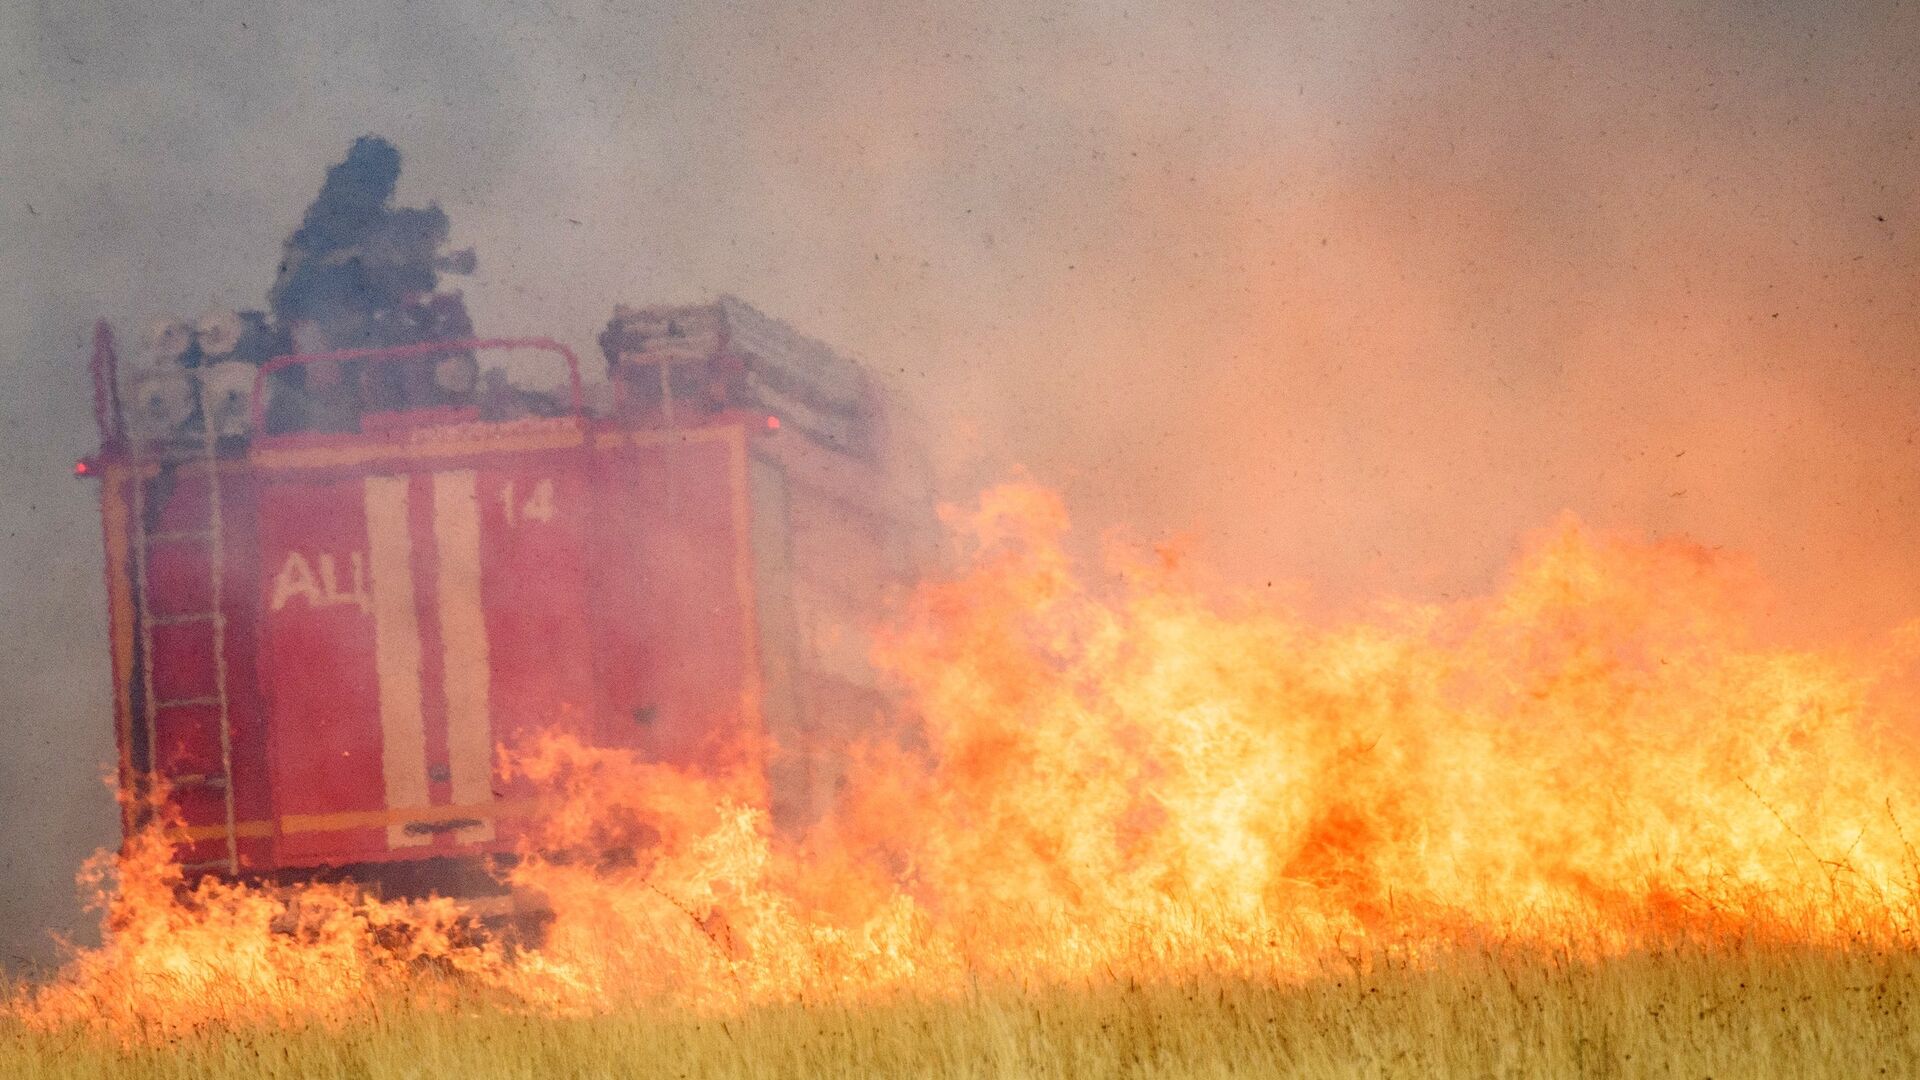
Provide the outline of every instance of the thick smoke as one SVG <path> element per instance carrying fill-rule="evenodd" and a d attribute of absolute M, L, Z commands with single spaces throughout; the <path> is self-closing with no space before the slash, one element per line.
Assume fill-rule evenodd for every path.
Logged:
<path fill-rule="evenodd" d="M 380 131 L 408 150 L 397 198 L 440 201 L 488 261 L 465 295 L 482 332 L 553 332 L 586 356 L 612 308 L 732 291 L 873 362 L 923 402 L 955 495 L 1019 463 L 1064 490 L 1079 520 L 1155 537 L 1179 531 L 1238 582 L 1304 582 L 1334 606 L 1386 592 L 1441 596 L 1486 588 L 1526 533 L 1568 509 L 1597 524 L 1692 538 L 1745 555 L 1773 586 L 1779 632 L 1820 638 L 1871 633 L 1920 611 L 1914 449 L 1920 290 L 1920 11 L 1889 3 L 1798 10 L 1739 2 L 1626 13 L 1538 5 L 1048 5 L 980 4 L 839 8 L 758 4 L 666 14 L 590 5 L 375 5 L 261 15 L 241 4 L 21 8 L 5 14 L 0 130 L 9 150 L 0 225 L 12 392 L 0 408 L 0 470 L 8 479 L 0 564 L 9 616 L 0 807 L 35 807 L 5 831 L 0 913 L 7 953 L 44 956 L 42 926 L 62 920 L 70 866 L 114 831 L 99 771 L 111 752 L 93 493 L 64 476 L 92 439 L 79 346 L 89 320 L 247 303 L 276 275 L 275 247 L 312 195 L 314 171 L 364 131 Z"/>

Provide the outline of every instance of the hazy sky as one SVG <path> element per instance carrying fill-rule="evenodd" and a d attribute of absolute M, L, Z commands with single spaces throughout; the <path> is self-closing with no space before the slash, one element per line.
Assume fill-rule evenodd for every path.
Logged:
<path fill-rule="evenodd" d="M 264 15 L 247 3 L 9 4 L 0 19 L 0 372 L 0 589 L 8 622 L 0 662 L 0 951 L 31 956 L 81 854 L 114 836 L 105 786 L 111 731 L 95 490 L 68 473 L 93 442 L 82 342 L 96 314 L 133 333 L 145 314 L 262 303 L 284 235 L 355 135 L 377 131 L 403 149 L 402 201 L 439 201 L 481 264 L 465 291 L 481 331 L 553 333 L 588 354 L 612 306 L 735 293 L 884 368 L 921 400 L 956 493 L 1019 464 L 1064 489 L 1083 520 L 1152 537 L 1179 530 L 1237 579 L 1306 581 L 1334 604 L 1382 591 L 1437 597 L 1488 588 L 1525 534 L 1569 510 L 1593 522 L 1745 551 L 1776 588 L 1779 622 L 1799 632 L 1857 634 L 1919 613 L 1920 406 L 1920 11 L 1912 4 L 1695 3 L 1600 15 L 1598 5 L 997 3 L 939 5 L 307 4 Z"/>

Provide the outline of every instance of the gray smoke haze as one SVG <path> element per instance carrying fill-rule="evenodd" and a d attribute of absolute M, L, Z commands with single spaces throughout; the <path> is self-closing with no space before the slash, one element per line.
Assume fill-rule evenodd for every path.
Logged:
<path fill-rule="evenodd" d="M 922 403 L 952 495 L 1021 465 L 1063 490 L 1084 524 L 1152 538 L 1179 531 L 1231 579 L 1303 581 L 1334 606 L 1383 591 L 1432 598 L 1489 588 L 1527 533 L 1569 509 L 1591 522 L 1744 550 L 1777 591 L 1772 612 L 1794 634 L 1859 635 L 1920 613 L 1920 469 L 1920 10 L 1909 4 L 1680 3 L 1629 15 L 1544 4 L 877 3 L 840 5 L 344 4 L 19 3 L 0 13 L 0 365 L 0 588 L 8 621 L 0 665 L 0 956 L 44 958 L 46 927 L 73 927 L 72 867 L 115 832 L 103 773 L 113 753 L 95 491 L 68 472 L 93 443 L 82 343 L 96 314 L 131 332 L 145 314 L 260 304 L 287 232 L 355 135 L 377 131 L 404 151 L 401 203 L 440 202 L 481 264 L 465 295 L 482 333 L 550 332 L 587 356 L 614 303 L 672 302 L 732 291 L 888 371 Z"/>

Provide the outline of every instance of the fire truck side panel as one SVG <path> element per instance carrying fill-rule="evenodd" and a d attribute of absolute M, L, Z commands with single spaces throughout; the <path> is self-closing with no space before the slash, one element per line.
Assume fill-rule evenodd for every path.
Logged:
<path fill-rule="evenodd" d="M 358 861 L 426 838 L 407 836 L 403 823 L 388 824 L 385 811 L 427 805 L 420 645 L 409 532 L 409 478 L 403 474 L 353 477 L 295 475 L 264 477 L 260 487 L 259 586 L 265 683 L 272 709 L 270 774 L 277 820 L 275 862 L 282 864 Z"/>
<path fill-rule="evenodd" d="M 511 825 L 531 810 L 531 791 L 509 788 L 497 769 L 496 746 L 522 746 L 532 732 L 555 727 L 592 739 L 594 644 L 590 636 L 585 551 L 593 501 L 586 461 L 578 448 L 464 455 L 454 460 L 422 458 L 419 469 L 394 473 L 324 473 L 273 482 L 263 518 L 263 597 L 274 703 L 274 789 L 280 796 L 280 864 L 386 861 L 511 847 Z"/>
<path fill-rule="evenodd" d="M 594 642 L 589 618 L 588 535 L 593 520 L 594 496 L 588 467 L 579 452 L 555 452 L 477 470 L 473 499 L 478 528 L 478 564 L 441 550 L 439 633 L 446 656 L 451 782 L 459 789 L 463 771 L 451 766 L 460 756 L 468 759 L 468 781 L 491 776 L 492 792 L 520 807 L 536 796 L 526 781 L 509 781 L 498 773 L 494 747 L 523 748 L 542 730 L 563 730 L 595 742 Z M 465 513 L 454 509 L 438 516 L 444 544 L 456 546 Z M 494 822 L 501 839 L 510 838 L 523 818 L 505 814 Z M 449 801 L 466 805 L 489 795 L 485 790 L 452 790 Z M 478 569 L 477 581 L 465 568 Z"/>
<path fill-rule="evenodd" d="M 601 658 L 603 743 L 636 748 L 647 758 L 684 766 L 707 767 L 756 759 L 759 687 L 747 523 L 744 434 L 737 423 L 674 431 L 633 433 L 602 444 L 599 457 L 600 522 L 596 530 L 596 608 Z"/>
<path fill-rule="evenodd" d="M 781 777 L 775 772 L 775 799 L 800 823 L 817 816 L 835 800 L 851 747 L 865 733 L 872 732 L 886 703 L 871 661 L 874 630 L 922 567 L 912 548 L 932 527 L 920 519 L 930 500 L 896 491 L 881 461 L 830 451 L 805 437 L 780 437 L 756 446 L 756 513 L 766 504 L 761 492 L 778 492 L 779 520 L 764 544 L 780 551 L 781 574 L 768 576 L 764 605 L 782 611 L 789 677 L 784 692 L 796 714 L 782 743 L 802 759 L 788 766 L 783 797 Z M 769 625 L 762 640 L 775 637 Z"/>
<path fill-rule="evenodd" d="M 758 451 L 751 456 L 749 472 L 751 546 L 754 563 L 759 655 L 763 685 L 761 711 L 769 746 L 766 767 L 772 821 L 784 828 L 804 827 L 818 814 L 813 794 L 813 741 L 798 688 L 798 640 L 792 601 L 793 577 L 789 539 L 789 513 L 786 474 L 776 461 Z"/>

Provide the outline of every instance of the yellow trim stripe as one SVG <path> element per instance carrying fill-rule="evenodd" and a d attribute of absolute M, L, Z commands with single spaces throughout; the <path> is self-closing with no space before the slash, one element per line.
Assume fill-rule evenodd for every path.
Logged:
<path fill-rule="evenodd" d="M 325 814 L 285 815 L 279 820 L 281 833 L 304 833 L 380 827 L 401 828 L 410 823 L 434 823 L 469 818 L 490 820 L 531 817 L 539 806 L 538 800 L 524 799 L 464 805 L 448 805 L 418 808 L 340 812 Z M 171 829 L 167 835 L 176 843 L 192 843 L 224 837 L 224 825 L 207 825 Z M 274 822 L 267 820 L 251 820 L 236 824 L 236 835 L 242 838 L 257 838 L 272 835 Z"/>

